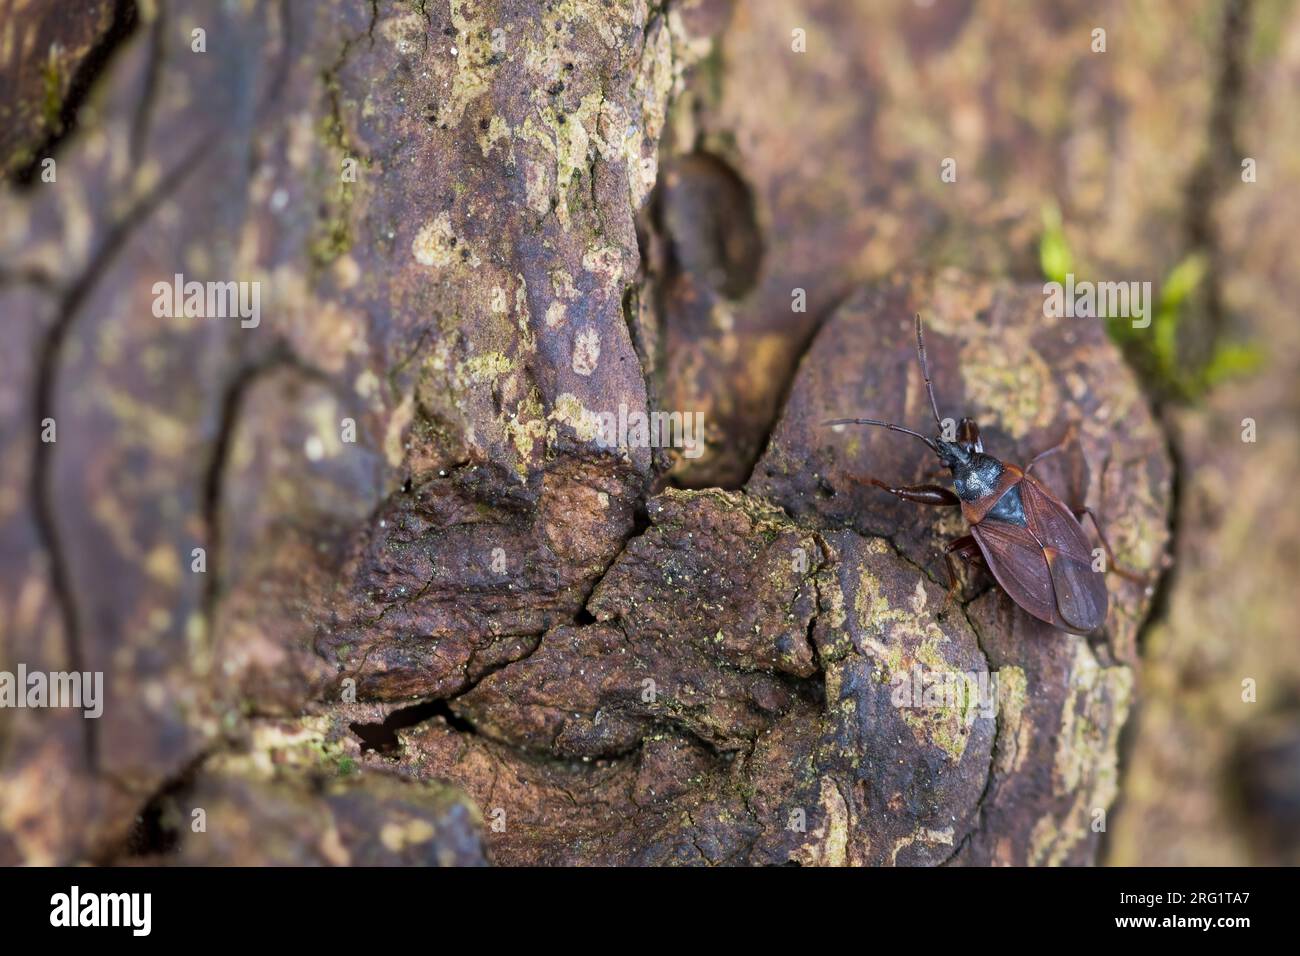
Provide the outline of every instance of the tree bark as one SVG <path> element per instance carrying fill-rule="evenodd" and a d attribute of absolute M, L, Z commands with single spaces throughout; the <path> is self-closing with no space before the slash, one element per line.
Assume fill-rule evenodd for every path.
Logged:
<path fill-rule="evenodd" d="M 945 415 L 978 415 L 991 453 L 1022 464 L 1078 422 L 1081 440 L 1041 473 L 1052 486 L 1100 514 L 1123 563 L 1154 573 L 1165 551 L 1171 463 L 1138 384 L 1097 321 L 1045 317 L 1035 251 L 1037 216 L 1059 189 L 1095 229 L 1070 236 L 1083 257 L 1142 277 L 1168 256 L 1147 230 L 1176 216 L 1161 188 L 1114 187 L 1143 212 L 1131 217 L 1099 198 L 1092 164 L 1121 130 L 1145 130 L 1131 162 L 1180 161 L 1185 118 L 1102 107 L 1088 96 L 1041 114 L 1004 89 L 973 105 L 974 66 L 951 50 L 1018 43 L 1019 21 L 820 9 L 777 17 L 766 4 L 286 2 L 231 6 L 172 0 L 139 6 L 68 135 L 49 143 L 58 178 L 6 187 L 0 242 L 0 305 L 11 333 L 0 366 L 0 651 L 4 667 L 104 673 L 103 717 L 58 710 L 0 710 L 0 862 L 121 862 L 133 856 L 189 862 L 990 864 L 1091 862 L 1115 790 L 1117 741 L 1129 710 L 1147 591 L 1113 578 L 1108 626 L 1090 640 L 1039 625 L 979 575 L 946 607 L 942 544 L 964 531 L 955 516 L 899 503 L 860 480 L 925 481 L 926 449 L 902 435 L 822 429 L 825 418 L 869 414 L 925 429 L 929 412 L 910 343 L 912 313 L 924 313 L 936 387 Z M 620 413 L 703 412 L 705 432 L 696 448 L 602 448 L 599 422 Z M 1074 16 L 1029 50 L 1021 86 L 1071 97 L 1076 72 L 1095 70 Z M 257 283 L 256 316 L 171 315 L 156 285 L 183 281 Z M 929 132 L 899 137 L 925 95 L 924 123 L 957 130 L 958 183 L 944 186 Z M 966 676 L 988 694 L 899 704 L 899 688 L 930 674 Z M 884 55 L 885 28 L 943 73 L 918 84 Z M 808 54 L 791 49 L 791 26 L 808 30 Z M 1176 112 L 1199 109 L 1191 92 L 1170 96 Z"/>

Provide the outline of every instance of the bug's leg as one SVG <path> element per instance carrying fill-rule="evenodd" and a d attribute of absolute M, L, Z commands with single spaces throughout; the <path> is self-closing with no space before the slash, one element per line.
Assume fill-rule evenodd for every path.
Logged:
<path fill-rule="evenodd" d="M 1062 439 L 1055 445 L 1035 455 L 1023 469 L 1027 475 L 1037 463 L 1060 452 L 1077 438 L 1077 423 L 1070 422 Z"/>
<path fill-rule="evenodd" d="M 901 499 L 920 504 L 940 506 L 960 506 L 961 502 L 958 496 L 951 490 L 942 486 L 933 484 L 924 484 L 908 486 L 891 486 L 874 478 L 869 478 L 864 481 Z"/>
<path fill-rule="evenodd" d="M 1116 574 L 1125 579 L 1144 586 L 1151 584 L 1149 576 L 1125 568 L 1116 561 L 1113 552 L 1099 520 L 1091 508 L 1085 506 L 1075 511 L 1076 519 L 1082 521 L 1083 515 L 1090 517 L 1104 550 L 1108 563 L 1108 568 Z"/>
<path fill-rule="evenodd" d="M 954 558 L 959 558 L 970 563 L 981 562 L 983 556 L 973 535 L 966 535 L 950 542 L 944 549 L 944 554 L 949 580 L 949 588 L 944 604 L 944 610 L 952 603 L 954 595 L 960 590 L 960 580 Z"/>

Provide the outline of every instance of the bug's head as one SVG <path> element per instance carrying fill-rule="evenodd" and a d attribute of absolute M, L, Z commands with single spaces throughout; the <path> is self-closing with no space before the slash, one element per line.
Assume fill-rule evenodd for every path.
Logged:
<path fill-rule="evenodd" d="M 978 425 L 973 418 L 966 417 L 961 420 L 956 429 L 955 440 L 951 441 L 945 439 L 942 434 L 935 437 L 936 454 L 942 464 L 955 473 L 961 469 L 970 467 L 977 458 L 982 455 L 984 448 Z"/>
<path fill-rule="evenodd" d="M 938 435 L 934 440 L 935 453 L 942 465 L 952 471 L 956 471 L 971 464 L 975 451 L 970 444 L 960 441 L 947 441 Z"/>

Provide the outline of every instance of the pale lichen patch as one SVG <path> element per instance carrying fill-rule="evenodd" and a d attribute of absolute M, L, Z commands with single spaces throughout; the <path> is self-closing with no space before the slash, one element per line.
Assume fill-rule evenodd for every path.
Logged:
<path fill-rule="evenodd" d="M 500 59 L 493 47 L 493 23 L 486 18 L 477 18 L 472 15 L 485 6 L 475 0 L 449 0 L 451 21 L 457 32 L 447 51 L 453 56 L 455 66 L 451 78 L 451 91 L 437 111 L 438 124 L 454 128 L 462 118 L 468 105 L 488 92 Z"/>
<path fill-rule="evenodd" d="M 1052 775 L 1053 792 L 1060 797 L 1072 797 L 1066 812 L 1044 816 L 1036 823 L 1031 834 L 1028 861 L 1033 865 L 1065 863 L 1073 849 L 1088 837 L 1094 819 L 1111 805 L 1118 791 L 1118 736 L 1126 720 L 1132 692 L 1133 676 L 1127 667 L 1101 667 L 1083 638 L 1072 638 L 1075 644 L 1069 684 L 1073 691 L 1066 699 L 1058 729 L 1053 736 L 1057 742 Z"/>
<path fill-rule="evenodd" d="M 561 300 L 555 300 L 548 306 L 545 318 L 545 322 L 548 328 L 555 329 L 564 324 L 566 311 L 566 306 Z"/>
<path fill-rule="evenodd" d="M 1003 666 L 997 673 L 997 694 L 999 721 L 994 768 L 998 773 L 1009 774 L 1018 771 L 1027 757 L 1031 740 L 1032 726 L 1023 716 L 1027 701 L 1027 677 L 1023 668 L 1016 666 Z"/>
<path fill-rule="evenodd" d="M 677 78 L 673 56 L 673 37 L 669 29 L 662 25 L 651 32 L 643 49 L 640 65 L 632 86 L 641 105 L 639 121 L 620 124 L 622 130 L 612 145 L 617 147 L 625 166 L 631 206 L 634 210 L 639 208 L 655 184 L 658 172 L 658 150 L 649 146 L 659 142 L 666 120 L 669 104 Z"/>
<path fill-rule="evenodd" d="M 415 399 L 413 394 L 408 394 L 393 412 L 388 421 L 384 439 L 384 449 L 385 459 L 392 468 L 399 468 L 405 458 L 405 440 L 406 431 L 414 417 Z"/>
<path fill-rule="evenodd" d="M 481 264 L 481 259 L 453 232 L 447 213 L 437 215 L 435 220 L 422 226 L 412 241 L 411 248 L 413 256 L 420 264 L 437 268 L 449 267 L 458 258 L 474 268 Z"/>
<path fill-rule="evenodd" d="M 579 293 L 572 276 L 566 271 L 558 268 L 550 271 L 553 293 L 558 298 L 568 300 L 575 299 Z"/>
<path fill-rule="evenodd" d="M 434 837 L 436 831 L 429 821 L 419 818 L 411 818 L 402 822 L 390 821 L 384 823 L 380 830 L 380 840 L 386 848 L 395 853 L 400 853 L 410 846 L 426 843 Z"/>
<path fill-rule="evenodd" d="M 541 163 L 534 161 L 526 161 L 524 165 L 526 203 L 529 209 L 540 216 L 547 214 L 551 207 L 551 201 L 549 181 L 549 170 Z"/>
<path fill-rule="evenodd" d="M 527 396 L 517 403 L 514 413 L 506 418 L 502 424 L 503 429 L 507 437 L 514 445 L 519 457 L 516 471 L 522 476 L 526 473 L 526 462 L 531 459 L 536 443 L 546 438 L 548 430 L 539 394 L 534 387 Z"/>
<path fill-rule="evenodd" d="M 979 414 L 990 419 L 995 418 L 1009 434 L 1018 439 L 1052 424 L 1056 418 L 1061 401 L 1060 391 L 1050 367 L 1024 337 L 999 335 L 995 336 L 977 333 L 963 346 L 961 371 L 964 389 Z"/>
<path fill-rule="evenodd" d="M 599 333 L 595 327 L 587 326 L 580 331 L 576 337 L 574 347 L 572 361 L 572 368 L 575 373 L 585 376 L 590 376 L 595 372 L 600 358 L 601 348 Z"/>
<path fill-rule="evenodd" d="M 622 250 L 612 246 L 594 246 L 585 251 L 582 261 L 584 268 L 599 278 L 604 286 L 611 291 L 620 288 L 624 275 Z"/>
<path fill-rule="evenodd" d="M 537 111 L 541 126 L 529 115 L 520 128 L 520 138 L 536 143 L 554 158 L 554 196 L 546 196 L 546 208 L 539 210 L 540 177 L 537 186 L 533 185 L 535 173 L 529 173 L 529 205 L 537 211 L 544 212 L 553 206 L 562 228 L 569 230 L 572 221 L 568 197 L 570 185 L 581 175 L 592 176 L 593 151 L 600 149 L 602 153 L 604 144 L 595 131 L 604 101 L 603 93 L 594 90 L 583 97 L 577 110 L 560 115 L 549 103 Z"/>
<path fill-rule="evenodd" d="M 340 408 L 332 399 L 320 399 L 310 403 L 304 411 L 304 417 L 308 423 L 309 436 L 319 443 L 320 453 L 316 458 L 333 458 L 343 451 L 341 427 L 342 416 Z"/>
<path fill-rule="evenodd" d="M 899 713 L 921 743 L 929 743 L 943 750 L 954 763 L 959 762 L 966 749 L 972 726 L 979 712 L 978 702 L 959 670 L 949 657 L 950 639 L 936 623 L 926 615 L 927 599 L 923 582 L 918 582 L 918 590 L 896 604 L 890 600 L 879 579 L 868 567 L 860 570 L 855 601 L 860 651 L 878 662 L 876 677 L 883 684 L 909 680 L 917 668 L 927 675 L 948 675 L 954 678 L 951 686 L 960 688 L 953 693 L 942 693 L 899 707 Z M 888 552 L 888 544 L 873 538 L 873 550 L 880 555 Z"/>
<path fill-rule="evenodd" d="M 892 849 L 891 854 L 891 864 L 896 865 L 898 854 L 904 849 L 918 842 L 931 845 L 937 845 L 952 846 L 954 841 L 954 830 L 951 826 L 943 829 L 922 828 L 912 834 L 898 839 Z"/>
<path fill-rule="evenodd" d="M 330 719 L 323 716 L 304 716 L 291 721 L 257 721 L 250 724 L 251 738 L 248 750 L 214 755 L 205 767 L 214 772 L 229 772 L 253 779 L 272 779 L 285 769 L 317 770 L 322 768 L 335 769 L 348 755 L 343 742 L 330 739 Z"/>
<path fill-rule="evenodd" d="M 498 351 L 493 351 L 470 357 L 460 363 L 457 368 L 457 376 L 462 382 L 477 384 L 487 382 L 494 383 L 502 376 L 514 370 L 517 364 L 506 355 Z"/>
<path fill-rule="evenodd" d="M 819 782 L 819 803 L 822 809 L 822 818 L 820 824 L 808 833 L 806 842 L 791 852 L 791 859 L 806 866 L 845 866 L 848 860 L 848 845 L 851 828 L 850 811 L 833 778 L 823 776 Z"/>
<path fill-rule="evenodd" d="M 578 398 L 571 393 L 565 392 L 557 397 L 554 408 L 548 417 L 552 420 L 571 427 L 581 441 L 591 441 L 598 432 L 599 422 L 595 414 L 586 408 Z"/>
<path fill-rule="evenodd" d="M 493 115 L 489 121 L 488 128 L 479 134 L 477 140 L 484 157 L 489 157 L 498 143 L 504 141 L 509 145 L 511 137 L 511 130 L 504 118 L 498 115 Z M 513 147 L 508 152 L 507 160 L 513 164 L 514 158 Z"/>
<path fill-rule="evenodd" d="M 422 46 L 426 36 L 427 25 L 423 17 L 414 11 L 382 19 L 377 25 L 375 32 L 386 41 L 392 43 L 400 54 L 410 55 L 418 51 Z"/>

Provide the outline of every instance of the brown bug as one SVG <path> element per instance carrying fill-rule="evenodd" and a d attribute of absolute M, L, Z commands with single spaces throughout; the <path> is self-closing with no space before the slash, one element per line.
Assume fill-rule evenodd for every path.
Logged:
<path fill-rule="evenodd" d="M 973 562 L 982 560 L 1013 602 L 1040 620 L 1076 634 L 1087 634 L 1105 623 L 1109 596 L 1101 574 L 1092 569 L 1092 548 L 1079 520 L 1085 514 L 1091 517 L 1111 567 L 1121 575 L 1141 582 L 1141 577 L 1114 567 L 1114 557 L 1095 515 L 1088 507 L 1073 511 L 1029 472 L 1038 462 L 1062 450 L 1072 437 L 1072 429 L 1059 444 L 1035 456 L 1024 469 L 1001 461 L 985 453 L 977 422 L 963 417 L 952 442 L 942 438 L 942 424 L 930 376 L 923 338 L 921 316 L 916 314 L 917 353 L 929 400 L 941 434 L 932 439 L 902 426 L 874 419 L 835 419 L 823 425 L 854 424 L 878 426 L 913 436 L 926 444 L 952 476 L 953 490 L 934 484 L 894 487 L 871 477 L 865 481 L 901 499 L 927 505 L 960 506 L 971 532 L 944 547 L 951 593 L 958 587 L 954 556 Z"/>

